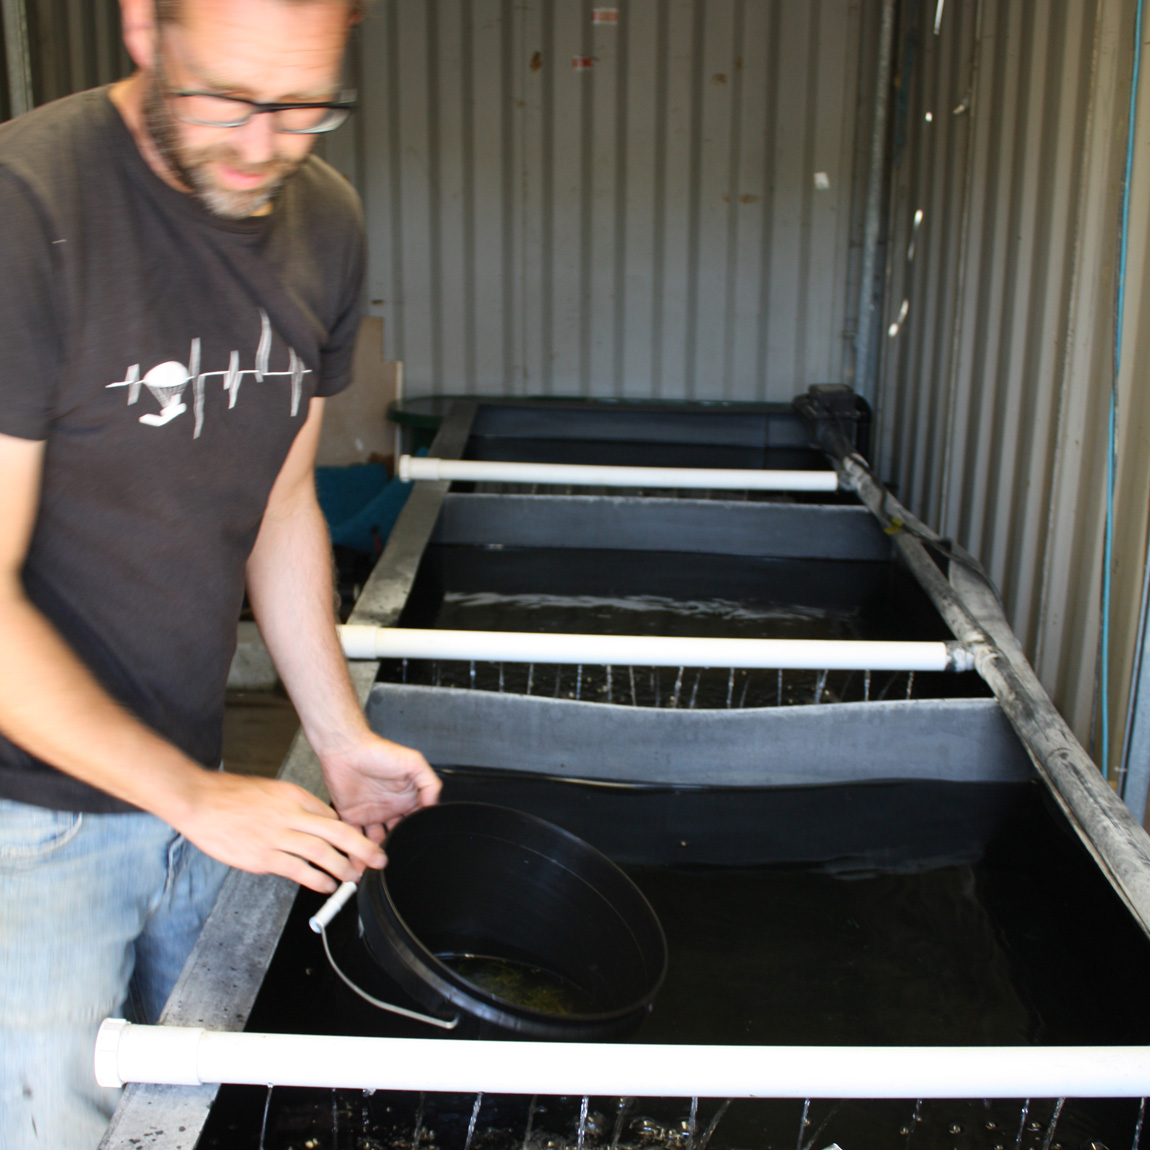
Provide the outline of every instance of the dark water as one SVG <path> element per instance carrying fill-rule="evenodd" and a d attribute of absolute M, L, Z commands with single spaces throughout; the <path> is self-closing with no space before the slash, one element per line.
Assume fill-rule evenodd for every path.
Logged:
<path fill-rule="evenodd" d="M 456 955 L 436 954 L 439 959 L 474 987 L 506 1003 L 557 1016 L 594 1013 L 599 1009 L 595 1000 L 569 981 L 554 973 L 523 962 L 489 955 L 461 954 Z"/>
<path fill-rule="evenodd" d="M 618 858 L 652 902 L 667 933 L 671 967 L 656 1004 L 632 1041 L 771 1044 L 1117 1044 L 1150 1042 L 1150 995 L 1144 979 L 1115 973 L 1146 971 L 1150 946 L 1036 784 L 987 787 L 907 783 L 776 792 L 644 791 L 455 772 L 447 775 L 444 800 L 487 798 L 551 817 Z M 1056 1100 L 897 1102 L 812 1100 L 804 1113 L 803 1100 L 699 1100 L 669 1099 L 590 1098 L 580 1140 L 581 1098 L 482 1097 L 466 1096 L 274 1089 L 224 1088 L 200 1145 L 256 1150 L 266 1103 L 265 1150 L 420 1146 L 421 1150 L 464 1150 L 475 1117 L 470 1146 L 501 1150 L 617 1146 L 801 1150 L 939 1147 L 1038 1150 L 1132 1147 L 1139 1101 L 1067 1101 L 1055 1117 Z M 423 1027 L 374 1012 L 337 983 L 305 921 L 320 900 L 302 891 L 248 1025 L 253 1030 L 426 1036 Z M 344 912 L 332 926 L 332 945 L 348 972 L 377 996 L 399 995 L 367 957 L 357 937 L 354 912 Z"/>
<path fill-rule="evenodd" d="M 726 601 L 750 607 L 785 608 L 854 616 L 869 638 L 942 638 L 949 634 L 918 584 L 894 562 L 844 559 L 785 559 L 672 551 L 627 551 L 627 539 L 605 539 L 603 549 L 486 546 L 431 544 L 426 551 L 404 613 L 404 625 L 431 626 L 447 594 L 487 593 L 502 596 L 548 595 L 573 599 L 588 597 L 612 600 L 659 598 L 677 602 Z"/>
<path fill-rule="evenodd" d="M 976 674 L 672 667 L 535 664 L 409 660 L 384 662 L 379 675 L 382 681 L 482 690 L 648 707 L 715 709 L 922 698 L 986 696 L 989 692 Z M 650 595 L 625 596 L 446 590 L 435 596 L 436 605 L 408 620 L 409 624 L 455 630 L 512 630 L 547 633 L 832 640 L 906 636 L 877 635 L 864 603 L 852 602 L 801 606 Z M 928 627 L 920 627 L 913 637 L 941 637 Z"/>
<path fill-rule="evenodd" d="M 656 1099 L 588 1098 L 586 1120 L 581 1123 L 582 1098 L 391 1093 L 338 1092 L 277 1088 L 271 1092 L 264 1146 L 296 1150 L 465 1150 L 569 1150 L 622 1147 L 626 1150 L 703 1150 L 706 1146 L 736 1150 L 825 1150 L 836 1145 L 845 1150 L 913 1150 L 930 1147 L 971 1150 L 1134 1150 L 1139 1100 L 1066 1101 L 1059 1109 L 1057 1100 L 1006 1101 L 916 1101 L 786 1100 L 781 1101 L 705 1099 Z M 200 1146 L 258 1148 L 260 1123 L 269 1091 L 247 1087 L 245 1123 L 213 1121 Z M 471 1143 L 467 1140 L 473 1114 L 476 1120 Z"/>
<path fill-rule="evenodd" d="M 617 598 L 590 595 L 508 594 L 481 592 L 445 592 L 435 624 L 444 629 L 510 629 L 549 632 L 583 632 L 599 634 L 635 634 L 750 638 L 757 637 L 843 639 L 858 638 L 854 611 L 811 607 L 755 606 L 722 599 L 678 599 L 652 595 Z"/>

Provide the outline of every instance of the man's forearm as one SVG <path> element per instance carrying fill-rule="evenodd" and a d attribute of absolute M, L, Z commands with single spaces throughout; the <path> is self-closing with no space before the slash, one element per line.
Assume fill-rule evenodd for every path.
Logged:
<path fill-rule="evenodd" d="M 350 826 L 363 828 L 371 841 L 382 842 L 386 828 L 420 807 L 436 802 L 442 786 L 422 754 L 376 735 L 369 729 L 351 683 L 337 637 L 332 588 L 330 546 L 326 526 L 315 495 L 314 460 L 323 414 L 323 400 L 313 399 L 310 413 L 271 492 L 259 534 L 246 568 L 249 598 L 276 666 L 298 711 L 309 741 L 320 759 L 333 807 Z"/>
<path fill-rule="evenodd" d="M 203 768 L 136 719 L 110 697 L 60 635 L 24 594 L 22 572 L 37 513 L 45 443 L 0 435 L 0 547 L 0 731 L 31 754 L 105 792 L 159 816 L 204 851 L 223 862 L 253 872 L 278 874 L 325 893 L 361 874 L 365 866 L 381 866 L 385 858 L 375 843 L 338 818 L 335 811 L 304 789 L 286 781 L 239 776 Z M 360 826 L 386 822 L 396 803 L 369 805 Z"/>
<path fill-rule="evenodd" d="M 159 817 L 219 861 L 258 873 L 277 873 L 322 892 L 331 892 L 338 882 L 356 878 L 365 866 L 380 866 L 384 856 L 372 842 L 338 820 L 330 808 L 302 789 L 284 781 L 241 777 L 204 769 L 134 718 L 107 695 L 51 625 L 14 586 L 0 590 L 0 730 L 17 745 L 63 771 Z"/>
<path fill-rule="evenodd" d="M 38 611 L 25 595 L 22 573 L 37 514 L 45 443 L 0 434 L 0 487 L 5 497 L 0 503 L 0 732 L 41 760 L 123 800 L 153 811 L 170 822 L 178 816 L 203 772 L 184 755 L 131 716 L 107 694 L 44 615 Z"/>
<path fill-rule="evenodd" d="M 268 510 L 247 567 L 248 595 L 262 635 L 314 749 L 321 755 L 339 750 L 348 736 L 363 731 L 364 719 L 349 678 L 337 635 L 333 603 L 330 544 L 326 524 L 310 486 L 285 504 Z"/>
<path fill-rule="evenodd" d="M 179 820 L 202 780 L 203 772 L 198 765 L 127 712 L 108 695 L 49 622 L 26 598 L 20 585 L 10 578 L 0 592 L 0 729 L 11 741 L 49 764 L 97 788 L 173 823 Z"/>

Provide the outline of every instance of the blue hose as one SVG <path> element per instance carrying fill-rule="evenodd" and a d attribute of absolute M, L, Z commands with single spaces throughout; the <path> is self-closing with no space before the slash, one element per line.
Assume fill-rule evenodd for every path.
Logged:
<path fill-rule="evenodd" d="M 1123 183 L 1122 208 L 1118 246 L 1119 250 L 1112 385 L 1110 395 L 1108 433 L 1107 480 L 1101 634 L 1101 768 L 1103 777 L 1108 779 L 1109 749 L 1109 663 L 1114 507 L 1117 459 L 1117 437 L 1116 433 L 1119 375 L 1121 366 L 1131 178 L 1135 147 L 1136 116 L 1142 46 L 1143 0 L 1138 0 L 1135 25 L 1134 52 L 1130 97 L 1127 147 Z"/>

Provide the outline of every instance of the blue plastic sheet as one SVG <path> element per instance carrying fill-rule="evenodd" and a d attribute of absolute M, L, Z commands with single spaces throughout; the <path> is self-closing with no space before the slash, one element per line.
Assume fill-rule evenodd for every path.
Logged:
<path fill-rule="evenodd" d="M 317 467 L 316 472 L 317 493 L 320 505 L 328 524 L 333 545 L 344 547 L 367 554 L 379 554 L 409 495 L 413 485 L 390 478 L 385 465 L 368 463 L 341 467 Z"/>

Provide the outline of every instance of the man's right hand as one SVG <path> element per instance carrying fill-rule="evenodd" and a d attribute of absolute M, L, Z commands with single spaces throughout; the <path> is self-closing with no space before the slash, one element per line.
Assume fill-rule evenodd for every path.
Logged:
<path fill-rule="evenodd" d="M 204 771 L 168 821 L 190 841 L 215 859 L 248 872 L 278 874 L 320 893 L 333 893 L 341 881 L 358 881 L 366 868 L 381 868 L 387 860 L 382 849 L 349 824 L 340 820 L 332 808 L 304 789 L 287 781 L 209 771 Z"/>
<path fill-rule="evenodd" d="M 292 783 L 206 770 L 143 725 L 110 698 L 25 593 L 20 575 L 36 515 L 44 444 L 0 435 L 0 548 L 0 731 L 36 756 L 110 794 L 157 815 L 214 858 L 249 872 L 279 874 L 321 893 L 333 892 L 340 881 L 358 879 L 366 868 L 385 864 L 382 850 L 313 795 Z"/>
<path fill-rule="evenodd" d="M 20 574 L 34 524 L 45 444 L 0 435 L 0 554 L 0 731 L 36 756 L 106 792 L 159 816 L 214 858 L 244 870 L 281 875 L 320 892 L 332 892 L 340 881 L 357 879 L 366 868 L 384 865 L 383 851 L 314 796 L 291 783 L 206 770 L 143 725 L 110 698 L 43 615 L 26 598 Z"/>

